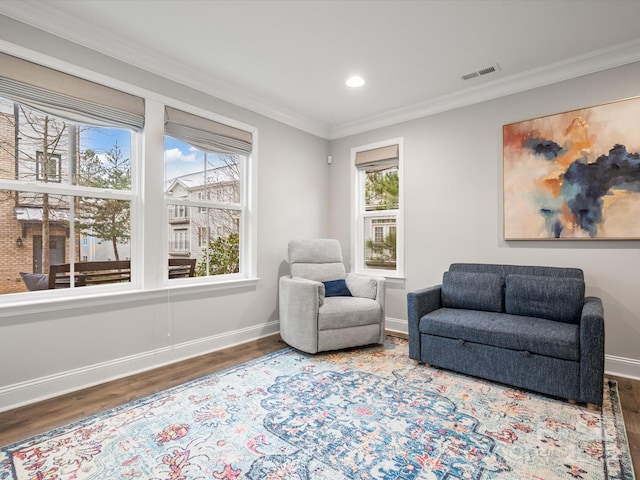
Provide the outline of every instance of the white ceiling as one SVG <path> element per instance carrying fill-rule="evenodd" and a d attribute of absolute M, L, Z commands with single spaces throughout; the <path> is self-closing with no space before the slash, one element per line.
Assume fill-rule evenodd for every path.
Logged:
<path fill-rule="evenodd" d="M 325 138 L 335 138 L 615 66 L 640 60 L 640 0 L 547 0 L 315 1 L 111 0 L 0 0 L 0 13 L 166 77 L 194 87 Z M 498 72 L 465 81 L 460 76 L 496 64 L 500 66 Z M 346 87 L 344 81 L 354 72 L 364 76 L 367 85 L 357 90 Z"/>

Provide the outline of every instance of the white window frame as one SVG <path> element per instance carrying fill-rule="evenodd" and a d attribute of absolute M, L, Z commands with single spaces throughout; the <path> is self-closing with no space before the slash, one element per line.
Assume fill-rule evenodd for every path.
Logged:
<path fill-rule="evenodd" d="M 165 196 L 163 190 L 163 211 L 166 218 L 169 205 L 182 204 L 190 207 L 216 209 L 237 210 L 240 214 L 241 219 L 239 227 L 240 243 L 239 247 L 240 263 L 238 273 L 226 275 L 212 275 L 200 277 L 168 279 L 168 267 L 165 265 L 164 286 L 179 286 L 193 284 L 219 285 L 223 286 L 236 284 L 243 285 L 247 282 L 254 284 L 257 280 L 257 230 L 256 203 L 257 179 L 256 173 L 258 138 L 258 132 L 256 128 L 248 125 L 187 104 L 167 100 L 166 105 L 183 111 L 187 113 L 243 130 L 252 133 L 252 152 L 244 156 L 245 160 L 239 166 L 240 196 L 238 203 L 221 202 L 216 199 L 174 198 Z M 164 242 L 165 247 L 164 258 L 169 256 L 167 238 Z M 164 221 L 167 226 L 169 221 Z"/>
<path fill-rule="evenodd" d="M 404 137 L 400 137 L 351 148 L 351 209 L 352 213 L 351 226 L 351 234 L 352 254 L 351 271 L 362 274 L 377 275 L 392 279 L 404 279 L 404 156 Z M 398 210 L 385 210 L 365 212 L 365 171 L 357 167 L 355 162 L 357 153 L 398 144 L 398 167 L 399 187 Z M 396 215 L 396 270 L 376 269 L 367 267 L 365 263 L 365 218 L 371 218 L 389 216 L 390 212 Z"/>
<path fill-rule="evenodd" d="M 45 183 L 38 179 L 26 180 L 0 179 L 0 190 L 67 196 L 71 198 L 86 197 L 126 201 L 130 203 L 130 232 L 131 252 L 137 243 L 139 232 L 137 220 L 139 213 L 140 200 L 138 174 L 138 166 L 141 153 L 139 133 L 130 130 L 131 136 L 130 154 L 131 182 L 131 188 L 127 190 L 113 190 L 82 186 L 60 181 Z M 104 292 L 118 292 L 129 291 L 139 287 L 140 283 L 138 274 L 133 273 L 130 282 L 80 288 L 57 289 L 18 293 L 19 294 L 0 294 L 0 306 L 7 304 L 40 302 L 42 298 L 49 296 L 53 298 L 76 298 L 96 295 L 96 288 Z M 68 264 L 77 255 L 77 247 L 74 239 L 77 231 L 74 201 L 69 201 L 69 208 L 70 215 L 74 220 L 69 226 L 69 255 Z M 70 163 L 72 159 L 68 157 L 64 160 L 60 159 L 59 164 L 60 169 L 65 163 L 67 171 L 71 171 Z M 134 258 L 131 263 L 132 273 L 138 260 Z M 65 120 L 66 122 L 80 125 L 81 123 Z M 125 126 L 121 129 L 127 130 Z"/>
<path fill-rule="evenodd" d="M 132 133 L 131 152 L 131 168 L 132 182 L 130 191 L 100 192 L 99 197 L 131 201 L 131 258 L 132 279 L 131 283 L 107 285 L 101 287 L 60 289 L 0 295 L 0 316 L 29 313 L 48 312 L 55 301 L 56 308 L 66 308 L 65 305 L 86 307 L 102 304 L 112 304 L 112 295 L 120 295 L 125 303 L 135 298 L 146 299 L 166 295 L 165 290 L 197 292 L 257 285 L 257 194 L 258 129 L 252 126 L 138 86 L 89 70 L 44 54 L 28 52 L 5 43 L 1 51 L 35 63 L 144 98 L 146 114 L 144 130 Z M 162 179 L 162 169 L 157 169 L 157 159 L 163 152 L 164 126 L 164 105 L 174 107 L 224 124 L 251 132 L 253 148 L 244 165 L 244 188 L 242 194 L 243 216 L 239 226 L 241 238 L 241 273 L 233 278 L 218 276 L 193 278 L 199 282 L 185 285 L 168 281 L 168 267 L 165 262 L 158 262 L 159 257 L 168 259 L 168 219 Z M 55 183 L 47 184 L 0 179 L 0 189 L 42 193 L 67 194 L 65 187 Z M 96 192 L 74 185 L 73 194 L 78 195 L 96 196 Z M 164 206 L 160 223 L 157 218 L 145 218 L 142 205 L 147 212 L 156 212 Z"/>

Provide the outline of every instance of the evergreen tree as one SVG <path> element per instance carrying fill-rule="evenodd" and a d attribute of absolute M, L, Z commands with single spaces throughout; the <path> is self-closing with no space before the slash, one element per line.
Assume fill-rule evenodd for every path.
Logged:
<path fill-rule="evenodd" d="M 239 272 L 239 233 L 232 233 L 226 237 L 219 237 L 209 243 L 208 247 L 204 253 L 202 260 L 196 265 L 196 276 L 217 275 L 231 274 Z M 208 273 L 207 270 L 207 257 L 208 259 Z"/>
<path fill-rule="evenodd" d="M 120 259 L 118 248 L 118 243 L 128 243 L 130 236 L 130 205 L 128 201 L 87 197 L 83 197 L 77 206 L 78 224 L 81 230 L 85 233 L 102 240 L 111 242 L 116 260 Z M 129 190 L 131 186 L 131 170 L 130 159 L 124 158 L 117 143 L 104 154 L 97 154 L 94 150 L 88 149 L 82 152 L 79 170 L 79 184 L 96 188 L 119 190 Z"/>

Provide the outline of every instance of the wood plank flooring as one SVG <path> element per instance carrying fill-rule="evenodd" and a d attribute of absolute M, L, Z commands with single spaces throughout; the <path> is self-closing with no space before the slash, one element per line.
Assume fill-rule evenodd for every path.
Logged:
<path fill-rule="evenodd" d="M 278 350 L 287 346 L 278 335 L 275 335 L 128 377 L 8 411 L 0 413 L 0 446 L 4 446 L 103 411 L 129 402 L 214 372 L 222 370 Z M 610 377 L 618 381 L 620 397 L 635 472 L 640 473 L 640 380 L 632 380 L 620 377 Z"/>

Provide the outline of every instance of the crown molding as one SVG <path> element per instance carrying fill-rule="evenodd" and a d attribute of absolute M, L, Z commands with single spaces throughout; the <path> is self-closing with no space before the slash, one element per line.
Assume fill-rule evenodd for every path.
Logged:
<path fill-rule="evenodd" d="M 640 60 L 640 39 L 599 50 L 517 74 L 509 76 L 424 102 L 380 114 L 331 128 L 329 135 L 329 141 L 381 128 L 494 99 L 532 89 L 635 62 Z"/>

